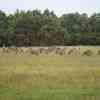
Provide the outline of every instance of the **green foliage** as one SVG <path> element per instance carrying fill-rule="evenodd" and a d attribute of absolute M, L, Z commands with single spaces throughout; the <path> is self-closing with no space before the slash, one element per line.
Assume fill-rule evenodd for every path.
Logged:
<path fill-rule="evenodd" d="M 17 10 L 12 16 L 11 14 L 7 16 L 3 11 L 0 11 L 0 46 L 41 46 L 60 45 L 100 45 L 100 36 L 99 31 L 100 33 L 100 13 L 94 14 L 92 16 L 88 17 L 88 15 L 84 13 L 85 14 L 73 13 L 65 14 L 60 17 L 57 17 L 56 14 L 48 9 L 44 10 L 43 14 L 40 10 L 36 9 L 37 10 L 29 11 L 21 11 Z"/>

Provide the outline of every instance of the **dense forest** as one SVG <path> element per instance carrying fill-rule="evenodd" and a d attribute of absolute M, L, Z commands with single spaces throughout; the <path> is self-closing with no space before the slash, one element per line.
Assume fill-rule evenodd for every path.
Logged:
<path fill-rule="evenodd" d="M 82 14 L 78 13 L 68 13 L 61 15 L 63 16 L 58 17 L 54 12 L 47 9 L 42 12 L 41 11 L 36 9 L 37 10 L 29 11 L 21 11 L 17 10 L 14 14 L 10 14 L 8 15 L 4 12 L 0 10 L 0 46 L 26 46 L 45 46 L 64 45 L 100 45 L 100 13 L 94 13 L 93 15 L 89 16 L 85 13 Z"/>

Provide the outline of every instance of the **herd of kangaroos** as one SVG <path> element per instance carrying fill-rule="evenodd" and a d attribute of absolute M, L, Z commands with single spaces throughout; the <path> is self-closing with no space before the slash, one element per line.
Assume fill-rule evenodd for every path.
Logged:
<path fill-rule="evenodd" d="M 90 49 L 86 49 L 85 51 L 81 52 L 81 48 L 79 47 L 66 47 L 68 46 L 64 47 L 58 47 L 54 46 L 56 47 L 27 47 L 29 48 L 21 47 L 6 47 L 0 48 L 1 55 L 3 53 L 10 54 L 8 53 L 21 54 L 29 54 L 37 56 L 42 55 L 83 55 L 90 56 L 94 55 L 93 51 Z M 100 55 L 100 50 L 98 50 L 97 53 L 97 55 Z"/>

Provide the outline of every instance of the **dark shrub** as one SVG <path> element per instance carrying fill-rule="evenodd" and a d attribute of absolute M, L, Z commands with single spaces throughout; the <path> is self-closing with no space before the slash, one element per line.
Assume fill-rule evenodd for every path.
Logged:
<path fill-rule="evenodd" d="M 90 56 L 94 55 L 92 54 L 94 53 L 90 50 L 87 50 L 83 52 L 83 55 Z"/>
<path fill-rule="evenodd" d="M 100 55 L 100 50 L 98 50 L 97 53 L 97 55 Z"/>

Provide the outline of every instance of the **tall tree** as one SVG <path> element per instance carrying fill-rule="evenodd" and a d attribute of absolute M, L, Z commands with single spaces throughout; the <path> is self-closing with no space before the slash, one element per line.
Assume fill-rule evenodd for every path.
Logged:
<path fill-rule="evenodd" d="M 0 11 L 0 46 L 6 45 L 6 34 L 8 22 L 7 24 L 7 18 L 6 14 L 2 11 Z"/>

